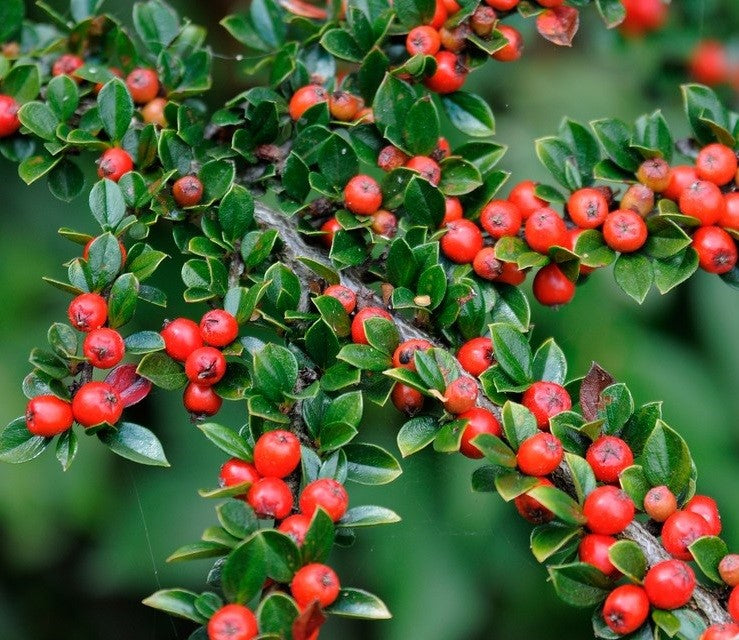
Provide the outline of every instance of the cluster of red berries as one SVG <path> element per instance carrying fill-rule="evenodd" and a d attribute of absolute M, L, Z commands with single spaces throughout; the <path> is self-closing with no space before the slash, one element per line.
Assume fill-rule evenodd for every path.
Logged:
<path fill-rule="evenodd" d="M 233 315 L 222 309 L 213 309 L 203 315 L 199 325 L 190 319 L 180 318 L 167 322 L 160 333 L 164 341 L 166 353 L 175 360 L 184 362 L 185 370 L 189 383 L 185 389 L 183 397 L 184 406 L 191 414 L 210 416 L 214 415 L 221 409 L 222 399 L 212 387 L 222 380 L 227 371 L 227 362 L 222 350 L 237 339 L 239 331 L 239 325 Z"/>
<path fill-rule="evenodd" d="M 340 90 L 330 93 L 322 86 L 318 84 L 309 84 L 298 89 L 292 96 L 289 102 L 288 110 L 293 121 L 299 121 L 307 110 L 318 104 L 327 103 L 331 116 L 336 120 L 343 122 L 351 122 L 362 121 L 369 122 L 373 120 L 372 110 L 365 107 L 363 99 L 347 91 Z"/>
<path fill-rule="evenodd" d="M 688 70 L 692 78 L 698 82 L 710 86 L 714 86 L 726 84 L 732 84 L 739 92 L 739 60 L 731 58 L 727 47 L 722 42 L 708 39 L 700 41 L 691 52 L 688 62 Z"/>
<path fill-rule="evenodd" d="M 669 5 L 663 0 L 621 0 L 626 12 L 625 19 L 618 28 L 624 35 L 633 37 L 637 36 L 641 36 L 660 29 L 664 24 L 668 16 L 668 9 Z"/>
<path fill-rule="evenodd" d="M 84 383 L 75 391 L 71 403 L 52 395 L 41 395 L 29 400 L 26 411 L 26 422 L 29 432 L 37 436 L 52 437 L 68 430 L 75 421 L 87 429 L 104 423 L 114 425 L 121 417 L 124 407 L 121 397 L 113 386 L 106 382 L 90 381 Z M 125 355 L 125 343 L 120 333 L 113 329 L 105 327 L 108 315 L 107 301 L 96 293 L 86 293 L 78 296 L 69 304 L 68 317 L 72 327 L 86 334 L 83 344 L 83 355 L 94 368 L 109 369 L 119 364 Z"/>

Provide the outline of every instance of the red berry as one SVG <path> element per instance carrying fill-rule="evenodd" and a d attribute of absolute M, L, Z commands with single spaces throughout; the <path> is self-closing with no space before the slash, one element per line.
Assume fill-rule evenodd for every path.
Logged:
<path fill-rule="evenodd" d="M 478 407 L 474 407 L 467 411 L 458 415 L 457 418 L 468 421 L 463 431 L 460 443 L 460 452 L 468 458 L 479 459 L 483 457 L 482 453 L 471 441 L 477 436 L 481 434 L 490 434 L 496 436 L 502 436 L 502 427 L 494 414 L 486 409 Z"/>
<path fill-rule="evenodd" d="M 214 613 L 207 624 L 208 640 L 251 640 L 259 634 L 257 619 L 250 609 L 240 604 L 227 604 Z"/>
<path fill-rule="evenodd" d="M 728 610 L 729 614 L 733 621 L 739 623 L 739 587 L 734 587 L 729 597 L 728 602 Z"/>
<path fill-rule="evenodd" d="M 560 464 L 564 456 L 564 450 L 559 440 L 552 433 L 540 432 L 523 441 L 518 449 L 517 456 L 518 467 L 524 474 L 532 476 L 543 476 L 551 474 Z"/>
<path fill-rule="evenodd" d="M 104 382 L 88 382 L 77 391 L 72 401 L 72 410 L 76 421 L 84 427 L 90 427 L 105 423 L 112 425 L 116 424 L 122 416 L 123 404 L 117 392 L 108 384 Z"/>
<path fill-rule="evenodd" d="M 524 519 L 533 524 L 544 524 L 551 521 L 554 517 L 553 513 L 539 502 L 527 494 L 523 494 L 515 498 L 514 503 L 517 510 Z M 539 478 L 537 485 L 534 488 L 545 486 L 550 487 L 554 487 L 553 483 L 546 478 Z"/>
<path fill-rule="evenodd" d="M 661 0 L 622 0 L 626 11 L 626 17 L 620 26 L 620 30 L 627 35 L 636 36 L 659 29 L 665 21 L 667 17 L 668 5 Z"/>
<path fill-rule="evenodd" d="M 146 68 L 136 68 L 128 74 L 126 81 L 126 85 L 134 102 L 138 104 L 144 104 L 149 102 L 155 98 L 159 92 L 160 85 L 158 75 L 154 70 Z"/>
<path fill-rule="evenodd" d="M 342 285 L 331 285 L 324 290 L 323 294 L 334 298 L 340 302 L 342 306 L 348 314 L 351 314 L 354 310 L 356 306 L 356 294 L 350 289 Z"/>
<path fill-rule="evenodd" d="M 144 123 L 157 125 L 162 128 L 166 127 L 168 123 L 164 112 L 167 102 L 167 100 L 163 98 L 155 98 L 140 109 Z"/>
<path fill-rule="evenodd" d="M 444 255 L 455 263 L 472 263 L 476 255 L 483 248 L 483 240 L 481 232 L 475 223 L 465 219 L 461 219 L 450 222 L 446 225 L 447 231 L 442 237 L 440 243 L 441 249 Z"/>
<path fill-rule="evenodd" d="M 662 530 L 662 540 L 664 548 L 675 558 L 686 561 L 692 560 L 692 556 L 688 548 L 696 539 L 709 534 L 709 524 L 701 515 L 687 511 L 677 511 L 665 521 Z"/>
<path fill-rule="evenodd" d="M 194 383 L 189 383 L 186 387 L 183 396 L 183 403 L 187 411 L 193 414 L 209 416 L 215 415 L 220 409 L 222 405 L 222 399 L 213 389 L 210 385 L 205 385 Z"/>
<path fill-rule="evenodd" d="M 683 214 L 697 218 L 703 226 L 714 225 L 724 215 L 726 206 L 722 192 L 715 183 L 699 180 L 693 183 L 682 192 L 679 198 L 679 208 Z"/>
<path fill-rule="evenodd" d="M 609 535 L 614 535 L 622 532 L 631 522 L 634 518 L 635 512 L 634 504 L 628 495 L 622 490 L 612 486 L 607 485 L 598 487 L 591 492 L 586 498 L 583 507 L 583 511 L 587 521 L 586 527 L 593 533 Z"/>
<path fill-rule="evenodd" d="M 426 156 L 414 156 L 407 162 L 405 166 L 421 174 L 420 176 L 434 185 L 438 185 L 441 179 L 441 169 L 437 162 Z"/>
<path fill-rule="evenodd" d="M 457 357 L 463 369 L 468 373 L 474 376 L 478 376 L 491 366 L 495 362 L 492 341 L 490 337 L 479 337 L 466 341 L 460 348 L 457 354 Z"/>
<path fill-rule="evenodd" d="M 445 214 L 442 222 L 442 226 L 454 220 L 458 220 L 463 218 L 463 209 L 459 198 L 453 197 L 447 197 L 445 200 Z"/>
<path fill-rule="evenodd" d="M 292 538 L 296 545 L 301 546 L 310 527 L 311 518 L 302 514 L 296 514 L 288 517 L 281 522 L 277 530 Z"/>
<path fill-rule="evenodd" d="M 461 414 L 473 408 L 477 400 L 479 391 L 477 383 L 474 379 L 467 376 L 461 376 L 456 379 L 447 385 L 444 394 L 445 398 L 444 405 L 445 410 L 453 414 Z"/>
<path fill-rule="evenodd" d="M 426 87 L 432 91 L 441 94 L 446 94 L 454 92 L 462 88 L 466 79 L 468 71 L 460 57 L 453 53 L 448 51 L 440 51 L 434 55 L 437 63 L 437 68 L 434 74 L 425 80 Z"/>
<path fill-rule="evenodd" d="M 722 558 L 719 564 L 718 569 L 721 578 L 725 583 L 731 587 L 736 587 L 739 583 L 739 554 L 728 554 Z"/>
<path fill-rule="evenodd" d="M 676 497 L 668 487 L 664 485 L 660 485 L 650 489 L 645 496 L 643 505 L 645 513 L 652 519 L 658 522 L 665 522 L 671 515 L 677 511 L 678 506 Z"/>
<path fill-rule="evenodd" d="M 191 320 L 186 318 L 178 318 L 174 320 L 166 323 L 160 334 L 164 340 L 166 353 L 175 360 L 181 361 L 185 361 L 192 352 L 203 346 L 202 336 L 198 324 Z"/>
<path fill-rule="evenodd" d="M 498 280 L 502 273 L 503 267 L 502 262 L 496 258 L 494 247 L 483 247 L 475 256 L 472 264 L 474 272 L 480 277 L 486 280 L 491 281 Z"/>
<path fill-rule="evenodd" d="M 491 7 L 479 5 L 470 18 L 470 26 L 473 32 L 480 37 L 487 38 L 491 35 L 495 27 L 497 20 L 497 16 L 494 10 Z"/>
<path fill-rule="evenodd" d="M 432 159 L 438 162 L 448 157 L 450 157 L 451 153 L 451 147 L 448 141 L 445 137 L 439 137 L 436 145 L 431 155 Z"/>
<path fill-rule="evenodd" d="M 658 609 L 669 610 L 680 608 L 688 603 L 692 596 L 696 583 L 695 575 L 692 569 L 682 561 L 673 559 L 660 562 L 651 567 L 644 578 L 644 588 L 651 604 Z"/>
<path fill-rule="evenodd" d="M 422 393 L 416 389 L 407 385 L 400 383 L 396 383 L 393 388 L 391 394 L 391 399 L 394 405 L 398 410 L 407 415 L 412 416 L 418 413 L 423 407 L 425 401 Z"/>
<path fill-rule="evenodd" d="M 285 519 L 290 513 L 293 507 L 293 497 L 289 487 L 282 479 L 271 478 L 261 478 L 250 487 L 247 497 L 248 502 L 260 518 L 271 518 L 277 520 Z"/>
<path fill-rule="evenodd" d="M 685 165 L 679 165 L 672 168 L 668 185 L 662 194 L 664 197 L 677 202 L 682 192 L 699 179 L 698 174 L 694 167 Z"/>
<path fill-rule="evenodd" d="M 425 351 L 434 347 L 429 341 L 422 339 L 413 339 L 402 342 L 394 351 L 392 359 L 394 368 L 404 368 L 412 371 L 416 370 L 415 362 L 414 358 L 416 351 Z"/>
<path fill-rule="evenodd" d="M 502 270 L 500 274 L 497 278 L 497 281 L 508 284 L 512 286 L 517 286 L 523 283 L 526 277 L 526 271 L 519 269 L 516 263 L 504 262 L 502 264 Z"/>
<path fill-rule="evenodd" d="M 393 145 L 387 145 L 380 150 L 377 161 L 378 167 L 384 171 L 388 172 L 401 167 L 409 160 L 409 156 Z"/>
<path fill-rule="evenodd" d="M 8 95 L 0 94 L 0 138 L 8 137 L 16 133 L 19 129 L 21 125 L 17 115 L 18 110 L 20 107 L 14 98 Z"/>
<path fill-rule="evenodd" d="M 219 484 L 223 487 L 229 487 L 246 483 L 252 484 L 259 480 L 260 476 L 254 465 L 238 458 L 231 458 L 222 465 L 219 476 Z"/>
<path fill-rule="evenodd" d="M 189 380 L 194 383 L 204 386 L 210 386 L 215 384 L 221 380 L 225 374 L 227 366 L 226 360 L 221 351 L 212 347 L 205 346 L 197 349 L 190 354 L 185 362 L 185 372 Z"/>
<path fill-rule="evenodd" d="M 606 435 L 599 438 L 591 444 L 586 453 L 586 459 L 592 468 L 595 476 L 598 481 L 606 483 L 613 483 L 617 482 L 622 471 L 633 464 L 634 460 L 632 451 L 626 442 L 620 438 Z"/>
<path fill-rule="evenodd" d="M 433 28 L 437 29 L 441 28 L 444 23 L 447 19 L 448 15 L 446 8 L 444 4 L 441 0 L 436 0 L 435 8 L 435 12 L 429 24 Z"/>
<path fill-rule="evenodd" d="M 105 178 L 118 182 L 123 175 L 129 172 L 133 169 L 133 160 L 129 153 L 122 149 L 117 147 L 112 147 L 105 151 L 99 160 L 98 165 L 98 177 Z"/>
<path fill-rule="evenodd" d="M 514 9 L 518 4 L 520 0 L 485 0 L 486 4 L 495 9 L 502 11 L 508 11 Z"/>
<path fill-rule="evenodd" d="M 571 398 L 565 388 L 556 383 L 543 381 L 539 381 L 532 384 L 523 395 L 521 403 L 532 412 L 540 429 L 549 430 L 549 418 L 572 408 Z"/>
<path fill-rule="evenodd" d="M 328 101 L 328 94 L 324 88 L 318 85 L 311 84 L 300 88 L 293 95 L 289 103 L 289 113 L 293 121 L 298 121 L 308 109 L 317 104 Z"/>
<path fill-rule="evenodd" d="M 503 62 L 512 62 L 518 60 L 522 55 L 524 43 L 521 33 L 513 27 L 503 24 L 498 24 L 497 29 L 507 41 L 507 44 L 493 53 L 492 56 L 495 60 Z"/>
<path fill-rule="evenodd" d="M 265 432 L 257 441 L 254 448 L 254 464 L 259 474 L 264 477 L 284 478 L 291 474 L 300 463 L 301 457 L 300 441 L 293 433 L 283 430 Z"/>
<path fill-rule="evenodd" d="M 425 55 L 434 55 L 439 51 L 441 44 L 439 34 L 437 30 L 429 26 L 417 26 L 409 32 L 406 41 L 406 49 L 410 55 L 422 54 Z"/>
<path fill-rule="evenodd" d="M 329 110 L 332 117 L 336 120 L 344 122 L 348 122 L 353 120 L 364 105 L 362 99 L 346 91 L 335 91 L 329 98 Z"/>
<path fill-rule="evenodd" d="M 329 248 L 332 246 L 334 235 L 343 228 L 335 217 L 332 217 L 322 224 L 321 230 L 324 234 L 320 237 L 323 244 Z"/>
<path fill-rule="evenodd" d="M 392 322 L 392 317 L 388 312 L 381 308 L 377 307 L 365 307 L 356 313 L 351 325 L 351 330 L 352 342 L 359 344 L 369 344 L 365 330 L 364 322 L 370 318 L 377 317 L 383 318 Z"/>
<path fill-rule="evenodd" d="M 77 329 L 83 332 L 89 332 L 103 326 L 107 320 L 107 302 L 100 295 L 92 293 L 86 293 L 80 295 L 73 299 L 68 308 L 68 317 L 72 326 Z"/>
<path fill-rule="evenodd" d="M 319 506 L 325 510 L 333 522 L 338 522 L 348 510 L 349 498 L 348 493 L 342 484 L 332 478 L 321 478 L 310 483 L 302 491 L 299 501 L 300 511 L 305 515 L 311 518 Z"/>
<path fill-rule="evenodd" d="M 64 54 L 55 61 L 52 67 L 52 76 L 68 75 L 73 78 L 77 83 L 80 79 L 76 76 L 75 71 L 84 65 L 84 61 L 79 56 L 71 54 Z"/>
<path fill-rule="evenodd" d="M 222 309 L 214 309 L 205 313 L 202 318 L 199 327 L 202 338 L 206 345 L 217 347 L 224 347 L 232 343 L 238 337 L 239 327 L 238 323 L 232 314 Z"/>
<path fill-rule="evenodd" d="M 35 397 L 28 402 L 25 415 L 28 431 L 35 436 L 50 437 L 60 434 L 71 428 L 74 418 L 71 403 L 51 395 L 42 395 Z"/>
<path fill-rule="evenodd" d="M 118 331 L 108 328 L 99 328 L 88 333 L 85 338 L 83 345 L 83 352 L 85 356 L 95 368 L 106 369 L 114 367 L 122 360 L 125 353 L 125 344 L 123 339 Z"/>
<path fill-rule="evenodd" d="M 567 202 L 567 210 L 570 217 L 577 226 L 583 229 L 593 229 L 599 227 L 604 221 L 609 212 L 608 202 L 602 192 L 596 189 L 590 188 L 583 188 L 573 192 Z"/>
<path fill-rule="evenodd" d="M 640 166 L 636 174 L 638 181 L 655 193 L 663 193 L 669 186 L 671 179 L 671 169 L 668 163 L 662 158 L 656 157 L 645 160 Z"/>
<path fill-rule="evenodd" d="M 689 66 L 690 75 L 698 82 L 711 86 L 719 85 L 727 81 L 730 75 L 730 65 L 725 45 L 719 41 L 711 40 L 705 40 L 698 43 L 690 55 Z"/>
<path fill-rule="evenodd" d="M 618 587 L 612 591 L 606 599 L 603 609 L 603 616 L 606 623 L 614 632 L 620 635 L 629 634 L 641 627 L 647 619 L 650 607 L 649 600 L 644 589 L 638 585 L 626 584 Z"/>
<path fill-rule="evenodd" d="M 522 181 L 513 187 L 508 197 L 509 201 L 516 205 L 521 213 L 524 220 L 527 220 L 535 211 L 548 206 L 548 203 L 535 195 L 535 190 L 537 183 L 530 181 Z"/>
<path fill-rule="evenodd" d="M 490 236 L 497 239 L 506 236 L 516 236 L 521 227 L 522 223 L 522 216 L 517 206 L 509 201 L 505 200 L 492 200 L 485 206 L 480 215 L 480 223 Z"/>
<path fill-rule="evenodd" d="M 563 219 L 551 208 L 543 207 L 532 214 L 526 219 L 525 230 L 525 238 L 532 250 L 541 253 L 546 254 L 551 247 L 556 246 L 566 247 L 568 242 L 568 235 L 566 226 Z"/>
<path fill-rule="evenodd" d="M 581 541 L 578 550 L 580 560 L 593 566 L 609 577 L 613 577 L 619 573 L 617 569 L 610 560 L 609 553 L 610 547 L 617 542 L 616 538 L 611 536 L 596 534 L 586 534 Z"/>
<path fill-rule="evenodd" d="M 533 292 L 535 297 L 540 304 L 547 306 L 557 306 L 569 303 L 574 297 L 576 289 L 576 285 L 565 275 L 556 263 L 550 263 L 539 270 L 534 277 L 533 286 Z"/>
<path fill-rule="evenodd" d="M 291 592 L 296 602 L 300 608 L 305 608 L 316 600 L 322 608 L 328 607 L 338 598 L 340 587 L 338 576 L 331 568 L 323 564 L 313 563 L 305 566 L 296 572 L 290 585 Z"/>
<path fill-rule="evenodd" d="M 716 226 L 705 226 L 698 229 L 693 236 L 692 245 L 698 254 L 700 268 L 710 273 L 721 274 L 731 271 L 737 263 L 737 247 L 731 236 L 724 230 Z"/>
<path fill-rule="evenodd" d="M 603 234 L 605 242 L 611 249 L 624 253 L 630 253 L 636 251 L 642 247 L 646 241 L 648 233 L 646 224 L 639 214 L 631 210 L 619 210 L 608 214 L 603 225 Z"/>
<path fill-rule="evenodd" d="M 699 515 L 705 519 L 708 524 L 708 535 L 715 536 L 719 536 L 721 532 L 722 528 L 721 518 L 716 501 L 711 497 L 703 495 L 695 495 L 687 502 L 683 508 L 686 511 Z"/>
<path fill-rule="evenodd" d="M 739 635 L 739 624 L 730 623 L 726 624 L 715 624 L 708 627 L 701 636 L 699 640 L 736 640 Z"/>
<path fill-rule="evenodd" d="M 372 215 L 372 223 L 371 228 L 375 233 L 385 237 L 390 238 L 394 236 L 397 230 L 397 218 L 393 213 L 381 209 Z"/>
<path fill-rule="evenodd" d="M 382 203 L 382 192 L 379 184 L 372 177 L 361 174 L 350 179 L 344 189 L 344 202 L 347 209 L 352 212 L 358 215 L 371 215 L 379 210 Z"/>
<path fill-rule="evenodd" d="M 696 168 L 700 179 L 709 181 L 720 186 L 727 184 L 735 178 L 738 167 L 737 157 L 735 153 L 731 148 L 719 143 L 716 143 L 705 146 L 699 153 L 696 160 Z"/>
<path fill-rule="evenodd" d="M 179 178 L 172 186 L 172 194 L 175 201 L 180 207 L 189 207 L 197 205 L 202 201 L 203 192 L 204 188 L 202 183 L 197 176 L 190 175 Z"/>
<path fill-rule="evenodd" d="M 739 192 L 733 192 L 725 194 L 725 212 L 718 221 L 718 225 L 724 228 L 739 231 Z"/>

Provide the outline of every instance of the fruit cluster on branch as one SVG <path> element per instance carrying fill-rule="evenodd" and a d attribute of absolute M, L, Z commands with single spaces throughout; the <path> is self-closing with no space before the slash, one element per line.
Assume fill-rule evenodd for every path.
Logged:
<path fill-rule="evenodd" d="M 82 165 L 97 156 L 99 180 L 89 190 L 89 207 L 102 232 L 93 236 L 67 228 L 59 232 L 82 249 L 67 265 L 67 280 L 46 279 L 72 297 L 67 321 L 51 325 L 47 347 L 33 350 L 23 389 L 29 399 L 27 413 L 0 431 L 0 460 L 29 462 L 53 443 L 64 470 L 75 458 L 80 431 L 134 462 L 168 466 L 161 443 L 151 429 L 124 420 L 125 408 L 146 398 L 153 386 L 182 393 L 185 408 L 204 435 L 227 456 L 216 489 L 200 491 L 203 498 L 218 499 L 217 520 L 197 542 L 178 548 L 169 561 L 213 558 L 206 592 L 166 589 L 147 598 L 146 604 L 197 623 L 191 639 L 317 638 L 327 614 L 366 618 L 390 617 L 382 600 L 362 590 L 343 586 L 327 562 L 334 545 L 350 546 L 358 528 L 397 522 L 400 516 L 380 505 L 351 505 L 346 483 L 385 484 L 402 473 L 396 456 L 376 445 L 357 441 L 365 402 L 392 403 L 409 417 L 396 436 L 403 457 L 432 445 L 436 451 L 484 461 L 472 474 L 473 491 L 496 491 L 534 525 L 530 545 L 564 602 L 594 608 L 593 626 L 597 637 L 725 639 L 737 633 L 739 621 L 738 560 L 722 540 L 718 507 L 711 498 L 697 494 L 697 471 L 686 442 L 663 421 L 659 402 L 636 407 L 628 389 L 596 365 L 582 378 L 568 376 L 566 358 L 553 340 L 531 346 L 531 309 L 520 285 L 534 269 L 534 296 L 545 305 L 565 304 L 592 270 L 613 263 L 616 282 L 640 303 L 653 284 L 664 294 L 702 268 L 736 285 L 739 203 L 736 147 L 739 121 L 706 86 L 688 85 L 683 91 L 693 138 L 676 143 L 660 111 L 641 118 L 632 126 L 612 118 L 583 125 L 565 118 L 557 135 L 537 140 L 536 152 L 559 186 L 522 181 L 499 197 L 509 174 L 496 168 L 506 149 L 493 141 L 494 115 L 481 97 L 461 90 L 468 73 L 488 61 L 514 61 L 520 54 L 520 34 L 505 23 L 513 13 L 536 18 L 539 32 L 557 44 L 570 44 L 584 2 L 444 2 L 405 0 L 325 11 L 303 2 L 254 1 L 247 13 L 226 17 L 221 24 L 248 49 L 245 68 L 270 77 L 211 114 L 199 97 L 210 85 L 211 56 L 202 28 L 184 21 L 162 0 L 136 4 L 133 36 L 111 16 L 96 15 L 97 2 L 71 2 L 71 19 L 44 6 L 52 25 L 21 23 L 23 3 L 12 0 L 5 35 L 17 37 L 0 58 L 0 149 L 28 183 L 46 177 L 52 194 L 67 201 L 86 190 Z M 146 282 L 167 255 L 146 241 L 153 225 L 167 225 L 183 258 L 181 271 L 185 301 L 210 308 L 134 334 L 125 330 L 141 303 L 167 307 L 166 293 Z M 246 406 L 245 423 L 237 429 L 208 421 L 227 400 Z M 622 22 L 625 9 L 618 0 L 595 0 L 609 27 Z M 454 149 L 442 134 L 451 126 L 467 136 Z"/>

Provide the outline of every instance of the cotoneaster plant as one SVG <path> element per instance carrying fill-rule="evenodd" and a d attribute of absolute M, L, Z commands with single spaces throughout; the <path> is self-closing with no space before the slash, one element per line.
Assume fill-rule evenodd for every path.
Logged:
<path fill-rule="evenodd" d="M 509 175 L 497 167 L 506 149 L 493 141 L 494 115 L 480 96 L 462 90 L 468 75 L 481 65 L 515 61 L 523 52 L 522 35 L 506 22 L 514 13 L 535 19 L 539 33 L 557 44 L 570 44 L 588 2 L 411 0 L 319 7 L 301 2 L 254 1 L 246 13 L 225 17 L 221 24 L 246 48 L 249 72 L 264 71 L 269 78 L 210 114 L 198 96 L 209 88 L 212 58 L 203 29 L 182 19 L 162 0 L 136 4 L 131 34 L 94 2 L 73 1 L 66 16 L 42 5 L 51 25 L 22 22 L 23 3 L 10 0 L 3 7 L 4 56 L 0 57 L 0 149 L 27 183 L 45 178 L 53 195 L 68 201 L 84 192 L 101 233 L 93 236 L 64 227 L 60 232 L 79 247 L 63 279 L 46 279 L 70 298 L 68 318 L 49 327 L 47 347 L 34 349 L 23 386 L 28 411 L 0 431 L 0 460 L 29 462 L 52 444 L 64 470 L 74 462 L 79 434 L 93 436 L 115 453 L 137 463 L 169 465 L 154 431 L 126 420 L 126 408 L 144 399 L 154 386 L 179 393 L 196 426 L 225 456 L 203 498 L 216 499 L 217 524 L 172 554 L 170 561 L 213 558 L 207 590 L 161 589 L 143 602 L 194 622 L 191 640 L 316 639 L 330 615 L 377 619 L 391 616 L 379 597 L 345 584 L 328 563 L 334 545 L 349 546 L 360 527 L 396 523 L 400 516 L 383 506 L 352 504 L 350 482 L 382 486 L 402 473 L 395 455 L 358 437 L 365 403 L 392 404 L 409 416 L 396 438 L 403 458 L 426 447 L 483 461 L 472 475 L 472 490 L 496 492 L 532 524 L 531 549 L 564 602 L 593 610 L 593 631 L 598 638 L 733 638 L 739 632 L 736 559 L 722 539 L 718 505 L 698 491 L 697 470 L 685 440 L 663 421 L 660 402 L 637 407 L 628 388 L 595 364 L 583 378 L 568 375 L 566 356 L 552 340 L 531 345 L 531 308 L 519 285 L 534 271 L 534 295 L 543 305 L 565 305 L 593 270 L 611 265 L 619 287 L 640 303 L 653 285 L 666 293 L 701 268 L 736 286 L 739 221 L 737 158 L 739 119 L 704 85 L 682 87 L 692 138 L 677 141 L 659 110 L 630 124 L 607 118 L 585 125 L 565 118 L 557 134 L 536 141 L 536 152 L 557 186 L 522 180 L 500 195 Z M 125 330 L 140 304 L 167 305 L 167 293 L 146 283 L 167 255 L 147 240 L 154 224 L 168 228 L 185 259 L 181 272 L 186 303 L 206 303 L 210 310 L 134 333 Z M 244 424 L 233 428 L 211 421 L 226 400 L 245 407 Z M 618 0 L 593 2 L 609 27 L 622 23 L 627 12 Z M 632 2 L 624 31 L 657 27 L 661 14 L 635 16 Z M 81 166 L 96 164 L 99 178 L 88 191 Z M 465 139 L 453 147 L 444 135 L 453 126 Z"/>

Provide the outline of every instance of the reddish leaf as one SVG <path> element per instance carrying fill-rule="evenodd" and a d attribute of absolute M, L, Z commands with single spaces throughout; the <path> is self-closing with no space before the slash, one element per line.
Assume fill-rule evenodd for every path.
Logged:
<path fill-rule="evenodd" d="M 312 19 L 325 20 L 327 17 L 327 11 L 302 0 L 281 0 L 280 5 L 292 14 Z"/>
<path fill-rule="evenodd" d="M 597 419 L 601 392 L 607 387 L 614 383 L 615 379 L 607 372 L 596 363 L 592 363 L 590 370 L 583 380 L 580 389 L 580 402 L 583 415 L 587 421 L 593 421 Z"/>
<path fill-rule="evenodd" d="M 320 607 L 317 601 L 313 601 L 295 620 L 292 628 L 293 640 L 313 640 L 314 636 L 327 619 Z"/>
<path fill-rule="evenodd" d="M 136 365 L 130 364 L 126 364 L 114 368 L 107 376 L 105 380 L 110 385 L 118 392 L 125 407 L 138 403 L 148 395 L 152 387 L 152 383 L 148 380 L 140 376 L 136 372 Z"/>
<path fill-rule="evenodd" d="M 561 46 L 570 46 L 579 26 L 579 11 L 573 7 L 561 6 L 543 12 L 537 16 L 537 28 L 540 34 L 549 41 Z"/>

